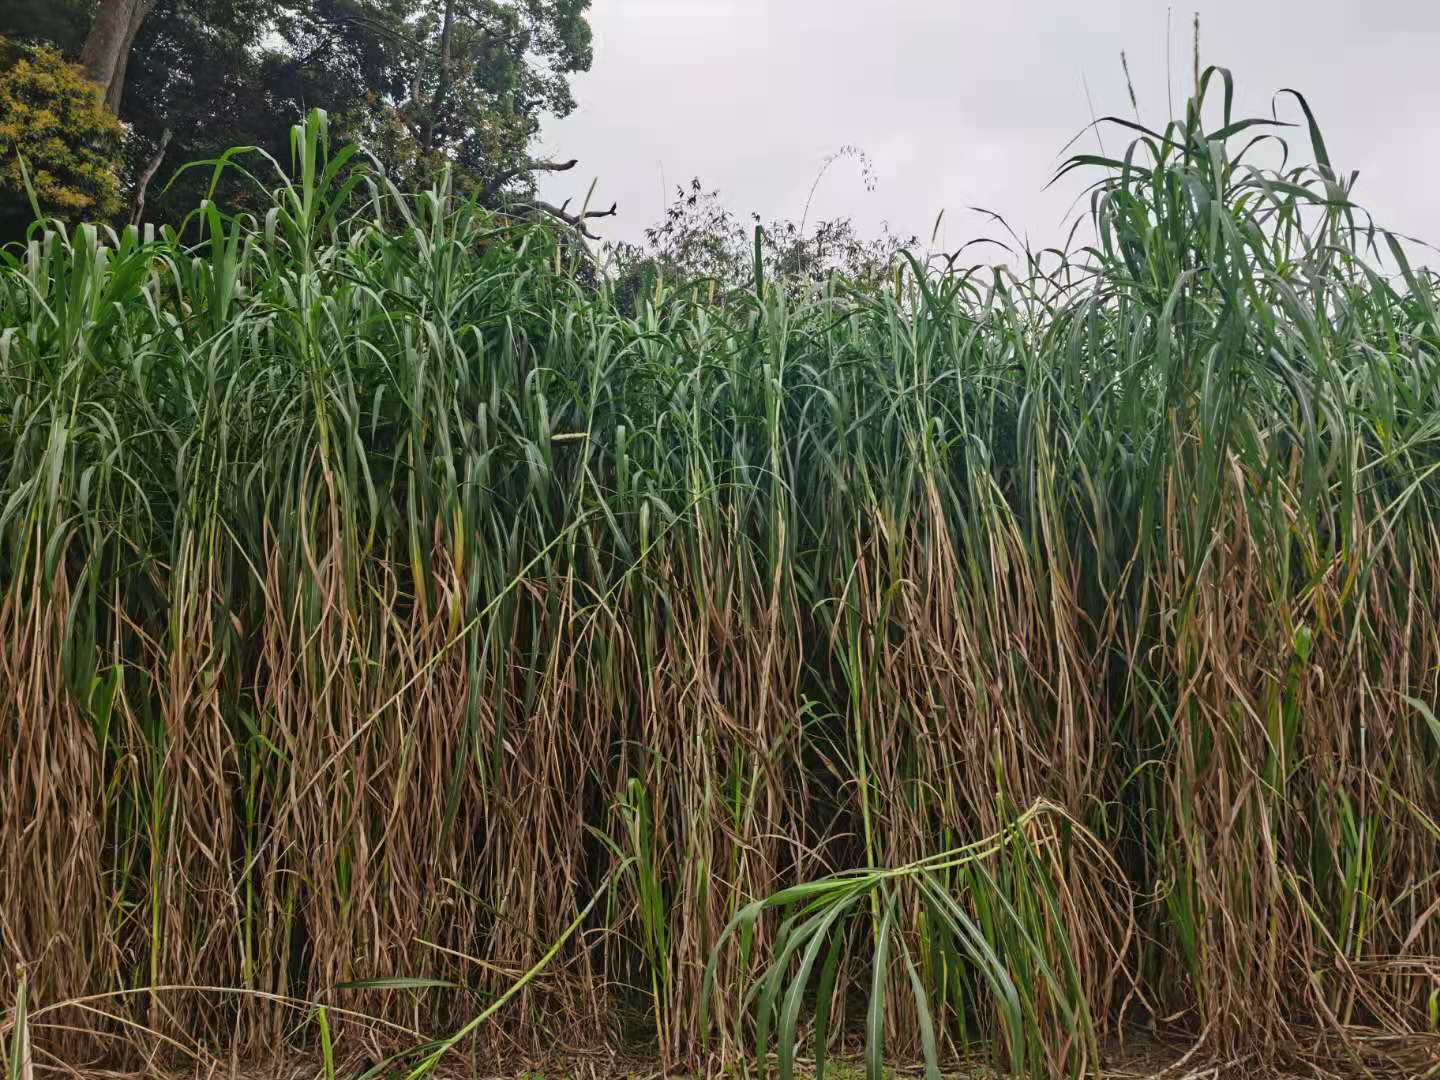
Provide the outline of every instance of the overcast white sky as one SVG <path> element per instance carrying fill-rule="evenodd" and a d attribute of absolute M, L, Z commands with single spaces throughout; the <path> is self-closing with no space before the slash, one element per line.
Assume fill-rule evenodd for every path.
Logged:
<path fill-rule="evenodd" d="M 660 217 L 675 186 L 698 174 L 736 212 L 799 218 L 824 158 L 846 143 L 862 147 L 874 162 L 877 187 L 868 193 L 855 163 L 837 162 L 817 190 L 810 219 L 848 214 L 868 234 L 884 223 L 927 242 L 938 213 L 946 211 L 938 248 L 994 231 L 966 207 L 979 205 L 1001 213 L 1037 246 L 1058 242 L 1078 185 L 1044 191 L 1066 143 L 1090 120 L 1086 82 L 1097 114 L 1132 115 L 1118 54 L 1126 50 L 1145 122 L 1160 126 L 1169 115 L 1166 91 L 1167 2 L 1151 0 L 593 0 L 594 68 L 573 83 L 579 106 L 571 117 L 546 124 L 541 143 L 549 155 L 581 158 L 579 169 L 543 182 L 548 197 L 582 199 L 591 178 L 598 179 L 595 204 L 620 203 L 619 218 L 595 223 L 608 238 L 633 239 Z M 1191 15 L 1201 14 L 1201 60 L 1233 69 L 1241 115 L 1268 115 L 1275 90 L 1300 88 L 1315 109 L 1337 169 L 1361 171 L 1356 198 L 1388 226 L 1440 244 L 1440 0 L 1192 0 L 1172 5 L 1170 48 L 1176 111 L 1191 80 Z M 1281 119 L 1301 119 L 1292 100 L 1279 99 Z M 1104 133 L 1112 153 L 1124 144 L 1122 131 Z M 1289 133 L 1296 148 L 1305 144 L 1303 129 Z M 1089 134 L 1075 148 L 1096 149 Z"/>

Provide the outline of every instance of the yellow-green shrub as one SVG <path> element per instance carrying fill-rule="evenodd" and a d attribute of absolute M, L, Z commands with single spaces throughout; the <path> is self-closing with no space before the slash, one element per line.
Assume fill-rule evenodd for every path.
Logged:
<path fill-rule="evenodd" d="M 29 171 L 30 183 L 44 213 L 66 219 L 108 217 L 118 212 L 122 205 L 117 160 L 124 133 L 121 123 L 107 111 L 81 68 L 66 61 L 58 51 L 44 46 L 21 51 L 16 60 L 0 72 L 0 189 L 25 199 L 24 169 Z"/>

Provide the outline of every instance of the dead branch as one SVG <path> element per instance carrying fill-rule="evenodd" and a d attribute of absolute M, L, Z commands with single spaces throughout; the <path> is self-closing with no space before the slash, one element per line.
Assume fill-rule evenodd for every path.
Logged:
<path fill-rule="evenodd" d="M 506 184 L 517 177 L 538 171 L 561 172 L 570 170 L 578 165 L 578 158 L 562 162 L 542 160 L 530 160 L 520 166 L 500 173 L 487 184 L 485 191 L 485 201 L 489 201 L 499 194 Z"/>
<path fill-rule="evenodd" d="M 131 224 L 139 226 L 143 214 L 148 186 L 159 168 L 172 137 L 172 131 L 167 127 L 163 131 L 156 151 L 140 175 L 134 196 Z"/>
<path fill-rule="evenodd" d="M 588 239 L 596 240 L 601 239 L 589 230 L 585 223 L 589 220 L 613 216 L 618 213 L 618 203 L 613 203 L 609 210 L 587 210 L 577 214 L 567 211 L 571 200 L 567 200 L 558 207 L 545 201 L 536 199 L 520 204 L 521 209 L 528 209 L 546 214 L 564 222 Z"/>

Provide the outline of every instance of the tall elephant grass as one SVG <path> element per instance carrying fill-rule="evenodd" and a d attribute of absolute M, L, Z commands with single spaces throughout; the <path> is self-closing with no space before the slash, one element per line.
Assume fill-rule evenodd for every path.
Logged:
<path fill-rule="evenodd" d="M 448 189 L 401 194 L 351 150 L 331 152 L 321 115 L 297 129 L 290 164 L 239 153 L 215 167 L 250 170 L 273 198 L 258 217 L 202 205 L 180 234 L 37 226 L 0 269 L 0 889 L 0 996 L 28 986 L 32 1053 L 73 1060 L 159 1037 L 213 1048 L 299 1039 L 281 1001 L 321 1002 L 342 1046 L 362 1013 L 440 1036 L 482 1013 L 470 1051 L 513 1054 L 649 1040 L 667 1060 L 769 1052 L 788 1070 L 807 1031 L 817 1052 L 863 1033 L 873 1060 L 991 1053 L 1000 1068 L 1036 1076 L 1092 1073 L 1110 1035 L 1153 1024 L 1250 1063 L 1276 1059 L 1320 1028 L 1359 1061 L 1362 1034 L 1434 1035 L 1440 1010 L 1440 605 L 1440 287 L 1356 209 L 1301 101 L 1308 166 L 1252 167 L 1280 133 L 1230 115 L 1228 74 L 1212 70 L 1183 120 L 1137 136 L 1124 159 L 1074 158 L 1093 178 L 1093 247 L 1031 257 L 1025 273 L 903 260 L 882 290 L 771 280 L 761 259 L 746 289 L 664 281 L 631 318 L 551 230 L 485 212 Z M 53 1005 L 102 993 L 112 1006 Z"/>

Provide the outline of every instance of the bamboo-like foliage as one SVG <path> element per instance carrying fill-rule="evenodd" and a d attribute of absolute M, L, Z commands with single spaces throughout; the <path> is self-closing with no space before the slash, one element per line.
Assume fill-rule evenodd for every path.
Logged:
<path fill-rule="evenodd" d="M 1360 218 L 1304 105 L 1314 163 L 1268 171 L 1248 164 L 1276 134 L 1230 115 L 1229 74 L 1209 71 L 1184 120 L 1139 135 L 1124 159 L 1074 158 L 1095 175 L 1093 248 L 1029 262 L 1029 274 L 902 262 L 884 290 L 766 280 L 721 296 L 708 283 L 662 283 L 637 317 L 623 316 L 548 230 L 492 215 L 438 187 L 408 196 L 327 142 L 323 115 L 297 127 L 289 166 L 237 154 L 214 167 L 252 170 L 273 200 L 259 217 L 204 204 L 181 233 L 38 226 L 0 262 L 0 996 L 26 982 L 35 1059 L 138 1039 L 265 1045 L 296 1035 L 277 999 L 320 1001 L 342 1043 L 351 1009 L 442 1035 L 526 976 L 478 1044 L 542 1050 L 652 1037 L 670 1060 L 710 1045 L 793 1063 L 799 1037 L 868 1030 L 872 1049 L 933 1060 L 990 1046 L 1000 1067 L 1037 1076 L 1093 1072 L 1103 1039 L 1134 1022 L 1173 1025 L 1222 1054 L 1279 1055 L 1301 1028 L 1397 1035 L 1433 1033 L 1440 1004 L 1440 505 L 1440 283 Z M 55 1003 L 110 993 L 103 1010 Z M 574 920 L 614 877 L 579 934 Z"/>

